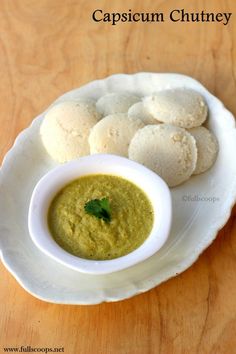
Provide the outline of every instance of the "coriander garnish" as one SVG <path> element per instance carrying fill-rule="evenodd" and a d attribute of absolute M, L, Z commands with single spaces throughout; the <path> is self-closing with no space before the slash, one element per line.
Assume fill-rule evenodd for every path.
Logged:
<path fill-rule="evenodd" d="M 98 218 L 103 220 L 108 223 L 111 221 L 111 211 L 109 202 L 108 198 L 103 198 L 101 199 L 94 199 L 87 202 L 84 206 L 84 208 L 85 212 Z"/>

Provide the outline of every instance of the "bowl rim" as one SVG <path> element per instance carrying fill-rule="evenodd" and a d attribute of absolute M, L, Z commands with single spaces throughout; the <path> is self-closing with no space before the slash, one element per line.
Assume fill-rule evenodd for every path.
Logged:
<path fill-rule="evenodd" d="M 83 273 L 92 274 L 107 274 L 122 270 L 130 267 L 145 260 L 153 255 L 163 246 L 169 236 L 172 218 L 172 209 L 171 194 L 169 188 L 162 178 L 152 171 L 140 164 L 127 158 L 116 155 L 108 154 L 94 154 L 79 158 L 55 167 L 48 172 L 39 180 L 34 189 L 31 197 L 28 214 L 28 227 L 31 238 L 36 246 L 45 254 L 65 266 Z M 57 244 L 50 233 L 47 223 L 48 208 L 54 196 L 66 185 L 76 179 L 83 176 L 93 174 L 105 174 L 118 176 L 130 181 L 143 190 L 151 202 L 154 212 L 154 222 L 153 227 L 148 237 L 138 248 L 124 256 L 109 260 L 93 260 L 81 258 L 70 254 Z"/>

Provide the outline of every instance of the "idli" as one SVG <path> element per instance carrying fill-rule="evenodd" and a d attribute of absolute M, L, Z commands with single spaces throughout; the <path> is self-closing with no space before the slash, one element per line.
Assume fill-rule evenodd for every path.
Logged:
<path fill-rule="evenodd" d="M 96 107 L 99 113 L 104 116 L 117 113 L 127 113 L 128 110 L 130 106 L 139 101 L 140 101 L 140 98 L 134 95 L 126 93 L 110 93 L 103 96 L 99 99 L 98 100 L 96 104 Z"/>
<path fill-rule="evenodd" d="M 193 172 L 195 168 L 197 160 L 197 149 L 195 140 L 192 135 L 182 128 L 166 124 L 160 124 L 158 125 L 148 125 L 136 132 L 130 143 L 129 150 L 129 158 L 138 162 L 144 165 L 152 170 L 162 177 L 170 187 L 176 186 L 187 180 Z"/>
<path fill-rule="evenodd" d="M 95 104 L 89 101 L 84 100 L 78 101 L 65 101 L 55 105 L 46 113 L 40 128 L 41 139 L 47 151 L 52 158 L 58 162 L 63 163 L 82 156 L 89 154 L 90 148 L 89 150 L 88 136 L 92 127 L 101 117 L 99 113 L 96 110 Z"/>
<path fill-rule="evenodd" d="M 177 88 L 175 89 L 163 90 L 151 96 L 146 97 L 144 100 L 144 105 L 147 110 L 151 114 L 158 120 L 162 122 L 178 126 L 184 128 L 191 128 L 199 126 L 206 120 L 208 109 L 205 101 L 202 95 L 196 91 L 191 89 L 183 88 Z"/>
<path fill-rule="evenodd" d="M 89 138 L 90 152 L 91 154 L 98 153 L 111 153 L 123 156 L 128 156 L 128 148 L 130 141 L 134 135 L 136 131 L 144 126 L 144 123 L 140 120 L 132 117 L 128 117 L 126 113 L 118 113 L 116 114 L 108 115 L 97 123 L 92 129 Z"/>
<path fill-rule="evenodd" d="M 128 116 L 140 119 L 143 121 L 145 125 L 156 124 L 161 123 L 156 119 L 148 112 L 144 106 L 143 102 L 137 102 L 129 108 L 128 112 Z"/>
<path fill-rule="evenodd" d="M 195 138 L 198 152 L 198 155 L 196 167 L 193 173 L 194 175 L 202 173 L 209 169 L 214 163 L 216 159 L 218 152 L 218 143 L 216 137 L 213 135 L 214 134 L 204 127 L 197 127 L 189 130 L 189 133 Z"/>

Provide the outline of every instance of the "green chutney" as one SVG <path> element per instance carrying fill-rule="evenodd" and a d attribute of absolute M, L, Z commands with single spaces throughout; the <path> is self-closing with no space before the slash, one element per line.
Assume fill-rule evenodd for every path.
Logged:
<path fill-rule="evenodd" d="M 143 243 L 150 233 L 153 225 L 154 215 L 152 206 L 147 196 L 139 187 L 127 180 L 117 176 L 109 175 L 95 174 L 85 176 L 73 181 L 60 190 L 53 200 L 49 208 L 48 217 L 48 223 L 49 229 L 54 239 L 63 249 L 72 254 L 86 259 L 101 260 L 105 260 L 117 258 L 125 255 L 136 249 Z M 84 207 L 87 202 L 94 199 L 101 199 L 108 198 L 111 210 L 111 221 L 108 223 L 92 215 L 87 214 Z"/>

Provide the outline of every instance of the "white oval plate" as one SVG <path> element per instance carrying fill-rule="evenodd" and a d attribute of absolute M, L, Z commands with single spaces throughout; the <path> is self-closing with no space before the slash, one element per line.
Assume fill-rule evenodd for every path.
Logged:
<path fill-rule="evenodd" d="M 206 99 L 210 112 L 207 126 L 215 133 L 219 142 L 220 149 L 217 161 L 211 169 L 202 175 L 192 177 L 189 181 L 176 188 L 172 189 L 173 207 L 173 221 L 172 230 L 168 241 L 161 250 L 147 260 L 126 270 L 107 275 L 86 275 L 70 269 L 49 258 L 36 247 L 31 240 L 27 226 L 28 207 L 32 191 L 40 177 L 56 165 L 48 156 L 43 147 L 39 135 L 39 127 L 43 117 L 43 113 L 33 121 L 32 125 L 18 136 L 13 147 L 5 157 L 0 173 L 0 239 L 1 259 L 6 267 L 27 291 L 38 298 L 50 302 L 68 304 L 95 304 L 105 301 L 118 301 L 146 291 L 187 269 L 214 239 L 229 217 L 231 209 L 236 199 L 236 166 L 235 162 L 236 140 L 236 133 L 234 117 L 227 111 L 219 100 L 208 92 L 200 83 L 189 77 L 177 74 L 138 73 L 133 75 L 114 75 L 102 80 L 92 82 L 78 89 L 69 92 L 60 97 L 56 102 L 73 99 L 79 96 L 97 98 L 108 92 L 131 92 L 142 96 L 147 95 L 159 90 L 175 87 L 188 87 L 199 91 Z"/>

